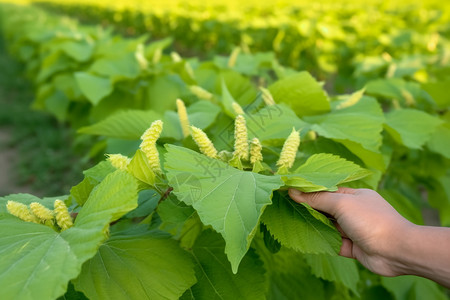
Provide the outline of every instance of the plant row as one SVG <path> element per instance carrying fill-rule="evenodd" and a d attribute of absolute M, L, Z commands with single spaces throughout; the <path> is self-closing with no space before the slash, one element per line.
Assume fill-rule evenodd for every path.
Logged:
<path fill-rule="evenodd" d="M 308 73 L 282 67 L 271 53 L 233 53 L 228 57 L 217 56 L 210 60 L 184 59 L 174 52 L 166 55 L 163 50 L 171 44 L 170 39 L 149 43 L 146 36 L 128 40 L 113 34 L 111 30 L 77 24 L 74 20 L 49 14 L 35 8 L 1 4 L 0 9 L 2 31 L 12 54 L 25 63 L 27 75 L 36 87 L 35 108 L 44 110 L 69 123 L 81 133 L 100 136 L 90 154 L 108 152 L 108 158 L 85 172 L 85 178 L 64 197 L 40 199 L 31 195 L 19 194 L 0 198 L 0 252 L 5 254 L 0 263 L 0 282 L 8 299 L 53 299 L 60 296 L 96 299 L 207 299 L 211 298 L 268 299 L 353 299 L 386 295 L 399 299 L 405 294 L 446 299 L 435 283 L 415 277 L 382 278 L 360 268 L 354 261 L 336 256 L 341 244 L 340 234 L 327 217 L 306 205 L 295 204 L 285 191 L 291 186 L 306 192 L 335 190 L 340 186 L 375 188 L 403 215 L 414 223 L 423 224 L 421 212 L 423 190 L 428 192 L 428 200 L 439 209 L 442 225 L 450 224 L 448 181 L 450 126 L 447 98 L 425 91 L 418 83 L 406 82 L 397 95 L 375 80 L 377 93 L 364 88 L 351 94 L 330 97 L 317 80 Z"/>
<path fill-rule="evenodd" d="M 72 15 L 86 21 L 112 25 L 129 34 L 143 34 L 148 33 L 159 38 L 170 36 L 176 40 L 176 45 L 180 51 L 189 53 L 193 50 L 209 57 L 215 54 L 227 54 L 237 47 L 244 53 L 273 52 L 283 65 L 302 70 L 308 70 L 321 79 L 329 78 L 332 73 L 335 79 L 328 84 L 341 91 L 346 88 L 359 89 L 370 79 L 383 77 L 394 78 L 413 78 L 423 81 L 424 71 L 446 57 L 449 49 L 450 28 L 448 24 L 449 18 L 442 6 L 447 4 L 418 3 L 414 4 L 382 2 L 359 4 L 355 2 L 336 3 L 325 5 L 288 3 L 283 5 L 247 5 L 230 1 L 207 5 L 201 3 L 180 1 L 170 4 L 158 2 L 147 2 L 115 0 L 105 4 L 79 0 L 62 2 L 54 1 L 36 2 L 41 6 Z"/>

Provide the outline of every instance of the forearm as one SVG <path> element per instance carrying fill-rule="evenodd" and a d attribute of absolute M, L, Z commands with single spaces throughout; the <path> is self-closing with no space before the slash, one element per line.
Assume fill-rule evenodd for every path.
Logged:
<path fill-rule="evenodd" d="M 425 226 L 411 225 L 396 242 L 398 248 L 394 262 L 396 264 L 400 274 L 411 275 L 415 275 L 431 279 L 450 289 L 450 228 Z"/>

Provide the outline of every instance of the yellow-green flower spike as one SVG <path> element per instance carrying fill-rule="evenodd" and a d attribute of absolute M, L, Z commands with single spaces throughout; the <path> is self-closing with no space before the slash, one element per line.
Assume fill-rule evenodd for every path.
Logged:
<path fill-rule="evenodd" d="M 127 171 L 127 167 L 131 160 L 131 159 L 126 156 L 124 156 L 120 154 L 108 154 L 108 160 L 111 164 L 111 165 L 117 169 L 124 171 Z"/>
<path fill-rule="evenodd" d="M 190 130 L 189 126 L 190 126 L 188 117 L 186 107 L 184 103 L 181 99 L 177 99 L 176 102 L 177 110 L 181 126 L 184 138 L 190 135 Z"/>
<path fill-rule="evenodd" d="M 135 53 L 135 57 L 141 69 L 144 70 L 148 68 L 148 62 L 144 54 L 144 46 L 143 44 L 139 44 Z"/>
<path fill-rule="evenodd" d="M 67 207 L 64 202 L 60 200 L 56 200 L 54 203 L 54 211 L 57 225 L 61 228 L 62 232 L 63 231 L 73 226 L 73 222 L 71 217 L 68 211 Z"/>
<path fill-rule="evenodd" d="M 142 143 L 140 144 L 140 148 L 146 156 L 149 162 L 150 167 L 154 172 L 159 174 L 162 172 L 159 157 L 158 151 L 156 147 L 156 143 L 162 131 L 163 127 L 163 122 L 160 120 L 155 120 L 151 125 L 144 133 L 141 137 Z"/>
<path fill-rule="evenodd" d="M 237 102 L 233 102 L 232 105 L 233 111 L 238 115 L 244 115 L 245 113 L 242 108 Z"/>
<path fill-rule="evenodd" d="M 182 59 L 180 55 L 176 52 L 171 52 L 170 55 L 173 62 L 177 63 L 182 61 Z"/>
<path fill-rule="evenodd" d="M 279 168 L 279 172 L 282 171 L 287 171 L 287 169 L 291 168 L 294 163 L 296 156 L 297 151 L 300 144 L 300 136 L 299 132 L 295 130 L 295 128 L 294 127 L 291 133 L 286 140 L 281 151 L 279 160 L 277 161 L 277 165 Z"/>
<path fill-rule="evenodd" d="M 276 104 L 274 100 L 272 95 L 268 89 L 261 87 L 260 88 L 260 89 L 262 93 L 262 97 L 265 104 L 269 106 L 274 105 Z"/>
<path fill-rule="evenodd" d="M 258 138 L 253 138 L 251 141 L 250 148 L 251 146 L 250 153 L 250 162 L 253 164 L 258 161 L 262 161 L 263 159 L 262 152 L 261 154 L 262 148 L 262 146 Z"/>
<path fill-rule="evenodd" d="M 37 202 L 33 202 L 29 205 L 32 213 L 43 223 L 53 220 L 54 216 L 53 211 L 47 208 L 41 204 Z"/>
<path fill-rule="evenodd" d="M 29 209 L 25 204 L 14 201 L 8 201 L 6 207 L 9 213 L 19 218 L 24 221 L 29 222 L 39 223 L 39 221 L 36 216 L 32 214 L 32 213 Z"/>
<path fill-rule="evenodd" d="M 253 167 L 252 171 L 257 173 L 263 170 L 264 170 L 264 168 L 262 164 L 263 159 L 262 152 L 262 146 L 258 138 L 254 138 L 251 140 L 250 147 L 250 161 L 253 165 Z"/>
<path fill-rule="evenodd" d="M 190 86 L 189 88 L 192 93 L 200 99 L 211 100 L 212 100 L 213 96 L 214 95 L 199 86 Z"/>
<path fill-rule="evenodd" d="M 317 135 L 316 131 L 312 130 L 310 130 L 306 135 L 304 140 L 306 140 L 310 141 L 315 140 L 317 139 Z"/>
<path fill-rule="evenodd" d="M 212 158 L 217 158 L 218 153 L 214 146 L 212 142 L 208 137 L 205 132 L 204 133 L 201 129 L 194 126 L 190 126 L 191 130 L 192 136 L 194 140 L 198 146 L 201 152 L 205 155 Z"/>
<path fill-rule="evenodd" d="M 248 160 L 249 156 L 248 134 L 247 131 L 246 122 L 245 118 L 241 115 L 238 115 L 235 120 L 235 131 L 234 133 L 235 137 L 235 141 L 234 148 L 235 148 L 234 155 L 236 157 L 243 160 Z"/>
<path fill-rule="evenodd" d="M 153 64 L 155 64 L 159 63 L 162 57 L 162 50 L 161 48 L 157 48 L 154 53 L 153 56 L 152 60 Z"/>
<path fill-rule="evenodd" d="M 234 48 L 231 54 L 227 64 L 229 68 L 231 68 L 235 66 L 237 59 L 238 56 L 241 50 L 240 47 L 235 47 L 237 48 Z"/>

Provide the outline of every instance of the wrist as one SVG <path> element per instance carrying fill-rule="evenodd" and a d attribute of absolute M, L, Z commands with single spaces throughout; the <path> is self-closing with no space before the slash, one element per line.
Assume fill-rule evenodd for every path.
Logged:
<path fill-rule="evenodd" d="M 392 251 L 392 270 L 397 275 L 415 275 L 431 279 L 445 286 L 449 287 L 450 283 L 450 253 L 447 248 L 450 244 L 450 229 L 443 227 L 420 226 L 410 223 L 409 226 L 405 226 L 395 243 L 396 251 Z"/>
<path fill-rule="evenodd" d="M 391 263 L 392 271 L 396 276 L 401 275 L 416 275 L 415 270 L 420 266 L 416 266 L 418 260 L 417 241 L 420 241 L 420 226 L 407 222 L 400 228 L 394 232 L 393 237 L 391 241 L 391 247 L 388 254 L 388 258 Z"/>

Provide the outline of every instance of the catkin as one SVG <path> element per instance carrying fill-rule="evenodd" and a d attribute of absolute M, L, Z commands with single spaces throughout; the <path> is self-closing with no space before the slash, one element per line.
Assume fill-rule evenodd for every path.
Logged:
<path fill-rule="evenodd" d="M 143 44 L 139 44 L 135 53 L 135 57 L 141 69 L 144 70 L 148 68 L 148 62 L 144 54 L 144 46 Z"/>
<path fill-rule="evenodd" d="M 235 142 L 234 146 L 235 150 L 234 152 L 234 156 L 240 159 L 247 160 L 248 160 L 249 156 L 248 136 L 245 118 L 241 115 L 238 115 L 235 120 Z"/>
<path fill-rule="evenodd" d="M 32 202 L 30 205 L 30 209 L 33 214 L 43 223 L 53 220 L 54 216 L 53 211 L 47 208 L 41 204 L 37 202 Z"/>
<path fill-rule="evenodd" d="M 190 135 L 190 131 L 189 126 L 190 126 L 187 112 L 186 107 L 184 103 L 181 99 L 177 99 L 176 102 L 177 110 L 181 126 L 183 134 L 184 137 L 188 137 Z"/>
<path fill-rule="evenodd" d="M 19 218 L 24 221 L 29 222 L 39 223 L 39 221 L 36 216 L 32 214 L 32 213 L 29 209 L 25 204 L 10 200 L 9 202 L 8 200 L 6 207 L 9 213 Z"/>
<path fill-rule="evenodd" d="M 213 144 L 206 134 L 206 133 L 201 130 L 201 129 L 194 126 L 190 126 L 191 130 L 192 136 L 194 140 L 198 146 L 201 152 L 205 155 L 212 158 L 217 158 L 218 153 Z"/>
<path fill-rule="evenodd" d="M 277 165 L 281 168 L 287 168 L 287 169 L 291 168 L 294 163 L 296 156 L 297 151 L 300 144 L 300 137 L 299 132 L 295 130 L 295 128 L 294 127 L 291 133 L 286 140 L 281 151 L 279 160 L 277 161 Z"/>
<path fill-rule="evenodd" d="M 126 156 L 124 156 L 120 154 L 108 154 L 108 161 L 110 161 L 111 165 L 120 170 L 127 171 L 127 167 L 131 160 L 131 159 Z"/>
<path fill-rule="evenodd" d="M 235 47 L 237 48 L 234 48 L 231 54 L 227 64 L 229 68 L 231 68 L 235 66 L 238 56 L 241 51 L 241 48 L 239 47 Z"/>
<path fill-rule="evenodd" d="M 57 224 L 61 229 L 63 231 L 73 226 L 73 222 L 71 217 L 68 211 L 67 207 L 64 202 L 60 200 L 56 200 L 54 203 L 54 211 Z"/>
<path fill-rule="evenodd" d="M 274 105 L 276 104 L 274 100 L 272 95 L 269 90 L 262 87 L 260 87 L 260 89 L 262 93 L 262 97 L 265 104 L 269 106 Z"/>
<path fill-rule="evenodd" d="M 162 172 L 159 158 L 159 154 L 156 146 L 156 142 L 160 136 L 163 128 L 163 122 L 160 120 L 155 120 L 151 125 L 144 133 L 141 137 L 142 143 L 140 144 L 140 148 L 145 154 L 149 162 L 150 167 L 154 172 L 159 174 Z"/>
<path fill-rule="evenodd" d="M 262 152 L 261 154 L 262 148 L 262 146 L 258 138 L 254 138 L 251 140 L 250 153 L 250 162 L 253 164 L 257 162 L 257 161 L 261 162 L 263 159 Z"/>
<path fill-rule="evenodd" d="M 200 99 L 210 100 L 213 98 L 213 94 L 204 89 L 199 86 L 190 86 L 189 88 L 192 93 Z"/>
<path fill-rule="evenodd" d="M 237 115 L 244 115 L 245 113 L 242 108 L 237 102 L 233 102 L 232 105 L 232 107 L 234 111 Z"/>
<path fill-rule="evenodd" d="M 173 62 L 177 63 L 182 61 L 182 59 L 180 55 L 176 52 L 171 52 L 170 55 Z"/>

